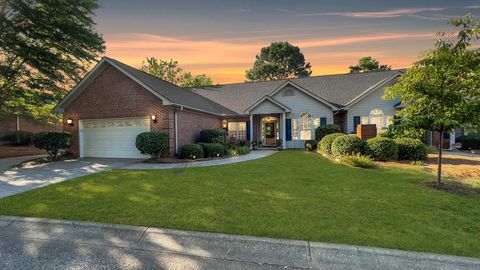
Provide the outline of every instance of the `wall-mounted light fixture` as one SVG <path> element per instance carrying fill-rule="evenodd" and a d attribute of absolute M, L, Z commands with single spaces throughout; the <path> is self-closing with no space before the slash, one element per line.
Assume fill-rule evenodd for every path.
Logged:
<path fill-rule="evenodd" d="M 70 118 L 67 119 L 67 123 L 69 126 L 73 126 L 74 124 L 73 125 L 73 120 Z"/>
<path fill-rule="evenodd" d="M 223 120 L 222 122 L 222 126 L 225 130 L 227 128 L 227 124 L 228 124 L 227 120 Z"/>
<path fill-rule="evenodd" d="M 156 115 L 151 115 L 151 120 L 154 122 L 152 123 L 157 123 L 157 120 Z"/>

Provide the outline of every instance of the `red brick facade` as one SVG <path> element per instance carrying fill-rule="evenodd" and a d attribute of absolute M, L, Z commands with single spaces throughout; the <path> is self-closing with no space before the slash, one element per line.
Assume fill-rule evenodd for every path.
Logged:
<path fill-rule="evenodd" d="M 19 122 L 19 130 L 24 131 L 28 131 L 34 133 L 40 132 L 43 131 L 57 131 L 61 130 L 61 125 L 51 126 L 30 121 L 20 117 Z M 13 117 L 8 119 L 1 122 L 0 123 L 0 138 L 4 135 L 9 133 L 14 132 L 17 130 L 17 121 L 16 117 Z"/>
<path fill-rule="evenodd" d="M 161 100 L 117 69 L 111 66 L 107 66 L 80 94 L 65 110 L 64 115 L 63 126 L 64 130 L 72 133 L 74 142 L 70 150 L 74 155 L 79 155 L 79 120 L 86 119 L 120 118 L 133 117 L 141 117 L 155 115 L 157 119 L 157 124 L 151 120 L 151 131 L 164 131 L 169 134 L 170 154 L 172 157 L 175 152 L 175 142 L 174 109 L 163 105 Z M 183 111 L 178 113 L 178 137 L 179 145 L 195 142 L 196 137 L 202 128 L 217 128 L 220 124 L 219 118 L 190 112 Z M 67 119 L 73 119 L 73 127 L 67 124 Z"/>

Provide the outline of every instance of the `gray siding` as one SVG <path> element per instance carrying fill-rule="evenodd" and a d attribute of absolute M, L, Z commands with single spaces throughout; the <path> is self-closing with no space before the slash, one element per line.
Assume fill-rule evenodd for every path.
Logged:
<path fill-rule="evenodd" d="M 265 114 L 276 113 L 280 113 L 284 112 L 284 109 L 280 107 L 268 100 L 265 100 L 259 104 L 253 109 L 251 111 L 252 114 Z"/>

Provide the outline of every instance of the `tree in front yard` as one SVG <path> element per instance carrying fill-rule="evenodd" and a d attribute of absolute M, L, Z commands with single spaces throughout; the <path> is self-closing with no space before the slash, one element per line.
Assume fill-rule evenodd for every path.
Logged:
<path fill-rule="evenodd" d="M 480 119 L 480 51 L 477 47 L 473 47 L 472 43 L 478 40 L 480 33 L 480 21 L 468 14 L 461 18 L 451 20 L 449 24 L 460 28 L 455 38 L 452 33 L 439 33 L 440 38 L 436 41 L 436 48 L 425 52 L 421 60 L 415 63 L 399 80 L 395 85 L 385 88 L 385 98 L 392 99 L 400 96 L 402 103 L 409 105 L 397 114 L 402 120 L 399 124 L 408 127 L 437 131 L 442 135 L 446 132 L 452 132 L 454 129 L 479 123 Z M 441 185 L 442 145 L 442 140 L 439 140 L 439 146 L 437 180 L 437 185 Z"/>
<path fill-rule="evenodd" d="M 312 72 L 310 63 L 305 63 L 305 57 L 298 47 L 294 46 L 287 42 L 273 42 L 270 46 L 262 48 L 259 55 L 256 56 L 256 60 L 252 68 L 252 69 L 246 71 L 246 78 L 250 81 L 271 80 L 292 78 L 301 77 L 306 77 L 310 76 Z"/>
<path fill-rule="evenodd" d="M 94 29 L 95 24 L 92 18 L 94 10 L 98 8 L 97 0 L 69 1 L 29 0 L 0 0 L 0 120 L 14 116 L 20 116 L 35 120 L 53 123 L 58 123 L 58 119 L 52 112 L 53 107 L 64 95 L 72 84 L 79 81 L 90 63 L 96 60 L 99 54 L 103 53 L 105 48 L 103 39 Z"/>
<path fill-rule="evenodd" d="M 350 66 L 349 68 L 351 73 L 369 72 L 372 71 L 382 71 L 391 70 L 391 67 L 387 65 L 380 65 L 378 60 L 375 59 L 370 56 L 366 56 L 368 57 L 363 57 L 358 60 L 358 64 L 354 66 Z"/>

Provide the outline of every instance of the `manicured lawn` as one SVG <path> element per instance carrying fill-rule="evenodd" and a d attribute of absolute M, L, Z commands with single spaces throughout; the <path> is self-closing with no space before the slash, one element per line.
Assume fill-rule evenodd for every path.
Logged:
<path fill-rule="evenodd" d="M 423 182 L 433 177 L 419 170 L 409 171 L 396 168 L 371 170 L 348 167 L 334 163 L 313 153 L 287 150 L 259 160 L 223 166 L 175 170 L 128 171 L 117 170 L 86 176 L 0 200 L 0 214 L 80 220 L 231 233 L 373 246 L 480 257 L 480 195 L 462 196 L 441 192 L 424 187 Z"/>

